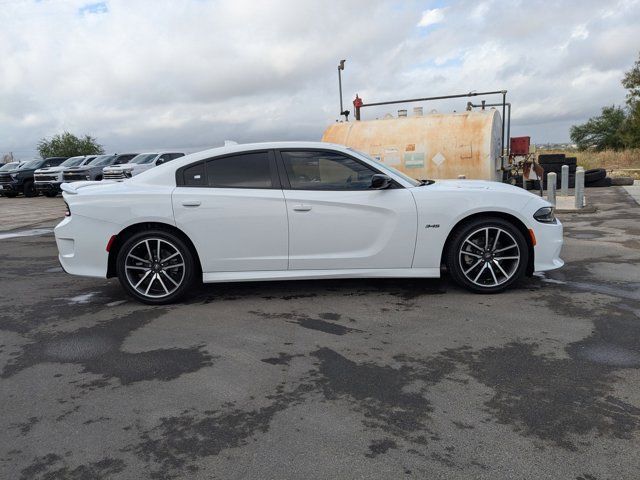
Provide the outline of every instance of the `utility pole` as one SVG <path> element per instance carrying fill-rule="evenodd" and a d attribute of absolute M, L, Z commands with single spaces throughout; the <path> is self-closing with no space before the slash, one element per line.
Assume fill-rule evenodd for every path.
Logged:
<path fill-rule="evenodd" d="M 348 123 L 348 117 L 350 113 L 350 111 L 348 110 L 344 110 L 343 104 L 342 85 L 341 77 L 341 73 L 344 69 L 344 66 L 346 61 L 347 60 L 343 59 L 339 61 L 338 69 L 339 85 L 340 107 L 340 116 L 345 115 L 345 119 Z"/>

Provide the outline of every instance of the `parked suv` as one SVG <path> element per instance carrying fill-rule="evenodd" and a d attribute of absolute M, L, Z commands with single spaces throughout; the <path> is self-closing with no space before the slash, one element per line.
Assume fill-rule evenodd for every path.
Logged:
<path fill-rule="evenodd" d="M 85 165 L 67 168 L 63 172 L 63 183 L 66 183 L 78 181 L 99 181 L 103 179 L 103 173 L 102 171 L 104 167 L 117 164 L 126 163 L 138 154 L 133 153 L 131 154 L 124 154 L 100 155 Z"/>
<path fill-rule="evenodd" d="M 97 157 L 95 155 L 88 156 L 77 156 L 68 158 L 58 166 L 42 168 L 35 171 L 34 176 L 36 190 L 43 193 L 46 197 L 55 197 L 60 191 L 60 185 L 63 179 L 63 171 L 70 167 L 81 166 L 86 164 Z"/>
<path fill-rule="evenodd" d="M 125 164 L 109 166 L 103 169 L 103 178 L 113 180 L 122 180 L 129 178 L 154 167 L 185 155 L 184 153 L 143 153 L 136 156 Z"/>
<path fill-rule="evenodd" d="M 21 193 L 28 197 L 32 197 L 38 194 L 34 184 L 34 171 L 41 168 L 57 166 L 67 159 L 67 157 L 50 157 L 45 159 L 39 159 L 28 161 L 12 170 L 4 171 L 0 172 L 0 190 L 2 194 L 8 197 L 14 197 Z"/>

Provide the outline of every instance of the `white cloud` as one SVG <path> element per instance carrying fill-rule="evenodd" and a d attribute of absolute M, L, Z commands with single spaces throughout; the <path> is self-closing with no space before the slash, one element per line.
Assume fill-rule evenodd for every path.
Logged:
<path fill-rule="evenodd" d="M 425 27 L 433 25 L 440 23 L 444 20 L 444 15 L 446 8 L 436 8 L 427 10 L 422 13 L 422 16 L 418 24 L 419 27 Z"/>
<path fill-rule="evenodd" d="M 95 135 L 111 151 L 163 148 L 197 149 L 217 144 L 228 138 L 244 141 L 287 139 L 319 139 L 325 126 L 338 118 L 336 66 L 340 58 L 348 58 L 343 80 L 347 109 L 356 91 L 367 101 L 373 101 L 506 88 L 513 106 L 514 134 L 531 134 L 535 141 L 568 139 L 568 127 L 598 112 L 601 106 L 625 101 L 620 78 L 637 57 L 640 34 L 640 5 L 637 0 L 624 0 L 608 6 L 604 18 L 601 1 L 553 4 L 539 0 L 518 3 L 464 0 L 426 10 L 416 2 L 348 0 L 330 5 L 319 1 L 281 0 L 266 2 L 243 0 L 126 1 L 68 0 L 4 0 L 0 2 L 0 59 L 0 153 L 13 150 L 19 156 L 33 156 L 38 139 L 64 130 Z M 426 105 L 425 111 L 464 109 L 464 100 Z M 367 119 L 395 109 L 388 107 L 362 112 Z M 416 27 L 418 17 L 421 25 L 438 25 L 438 29 Z"/>

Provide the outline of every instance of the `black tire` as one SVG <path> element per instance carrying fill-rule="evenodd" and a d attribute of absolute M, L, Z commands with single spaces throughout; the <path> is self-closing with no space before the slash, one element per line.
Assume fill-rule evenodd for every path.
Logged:
<path fill-rule="evenodd" d="M 545 174 L 553 172 L 559 175 L 561 174 L 562 170 L 562 165 L 558 164 L 559 165 L 550 165 L 546 164 L 548 165 L 542 165 Z M 569 173 L 575 173 L 577 169 L 577 165 L 569 165 Z"/>
<path fill-rule="evenodd" d="M 32 181 L 26 180 L 23 186 L 23 192 L 25 197 L 35 197 L 39 195 L 39 193 L 35 188 L 34 182 Z"/>
<path fill-rule="evenodd" d="M 591 169 L 585 171 L 585 184 L 588 185 L 596 182 L 605 178 L 607 175 L 606 169 L 600 168 L 598 169 Z"/>
<path fill-rule="evenodd" d="M 447 246 L 446 263 L 450 275 L 457 284 L 476 293 L 498 293 L 510 287 L 524 276 L 527 268 L 529 251 L 525 237 L 519 229 L 508 221 L 497 217 L 480 217 L 467 222 L 456 228 Z M 476 245 L 474 250 L 468 246 L 468 238 L 474 239 L 478 232 L 483 235 L 482 231 L 487 228 L 495 233 L 493 239 L 489 233 L 489 248 L 487 253 L 478 254 L 481 248 Z M 504 245 L 511 245 L 512 250 L 506 249 L 505 257 L 497 257 L 498 253 L 490 250 L 505 250 Z M 513 251 L 517 251 L 518 260 L 512 260 L 508 263 L 499 264 L 499 261 L 509 262 L 503 259 L 510 257 Z M 469 263 L 481 262 L 475 267 L 484 270 L 468 270 Z M 485 275 L 490 283 L 483 285 L 482 278 L 483 272 L 487 272 Z M 480 272 L 476 282 L 467 276 L 474 276 Z M 499 268 L 508 275 L 496 274 Z M 495 235 L 499 235 L 499 241 L 495 243 Z M 472 253 L 474 257 L 467 256 Z M 501 230 L 500 234 L 496 233 Z"/>
<path fill-rule="evenodd" d="M 44 195 L 49 198 L 52 198 L 57 196 L 57 192 L 52 192 L 46 191 L 48 192 L 44 192 Z"/>
<path fill-rule="evenodd" d="M 601 179 L 586 185 L 586 186 L 591 188 L 596 187 L 608 187 L 612 186 L 612 181 L 610 177 L 606 177 Z"/>
<path fill-rule="evenodd" d="M 565 161 L 566 155 L 564 154 L 542 154 L 538 155 L 538 163 L 542 164 L 547 163 L 554 163 L 561 162 Z"/>
<path fill-rule="evenodd" d="M 151 230 L 135 234 L 125 240 L 118 253 L 116 261 L 117 275 L 124 290 L 135 299 L 145 304 L 158 305 L 173 303 L 183 298 L 194 283 L 197 268 L 195 260 L 187 244 L 178 236 L 170 232 L 161 230 Z M 166 255 L 173 251 L 167 246 L 169 245 L 180 254 L 184 267 L 183 276 L 177 275 L 177 267 L 162 268 L 155 253 L 158 238 L 162 246 L 164 244 Z M 147 287 L 149 294 L 139 291 L 132 283 L 138 281 L 147 272 L 148 277 L 140 285 L 141 290 Z M 168 292 L 167 284 L 173 289 L 169 281 L 172 277 L 179 284 L 174 290 L 166 294 L 163 293 L 161 287 Z M 150 249 L 153 261 L 149 263 L 149 254 L 141 254 L 141 251 L 146 251 L 145 241 L 154 246 Z M 137 266 L 131 263 L 133 251 L 147 263 L 137 262 Z M 155 278 L 156 274 L 163 280 L 159 281 Z M 161 296 L 153 295 L 157 290 Z M 128 264 L 129 268 L 125 268 Z"/>

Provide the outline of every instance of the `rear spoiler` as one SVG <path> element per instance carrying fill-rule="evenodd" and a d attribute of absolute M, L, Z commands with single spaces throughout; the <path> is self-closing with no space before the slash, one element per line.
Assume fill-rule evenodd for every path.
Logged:
<path fill-rule="evenodd" d="M 73 195 L 77 194 L 79 189 L 86 187 L 89 187 L 95 185 L 100 185 L 106 182 L 96 181 L 76 181 L 78 182 L 66 183 L 62 183 L 60 187 L 62 191 Z"/>

